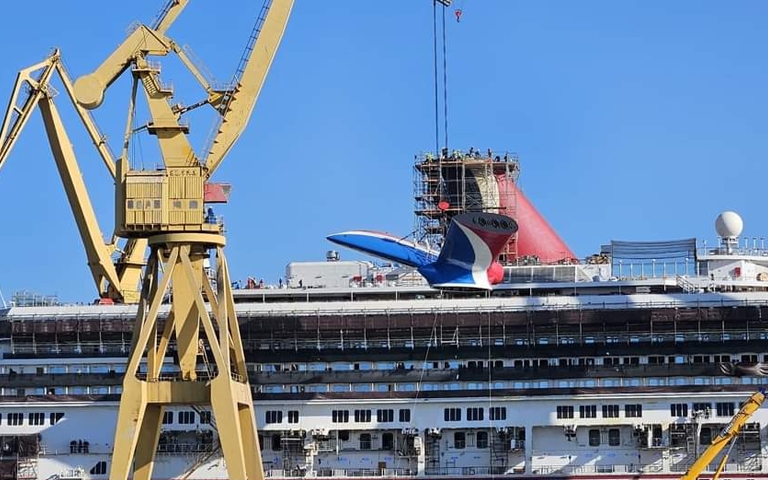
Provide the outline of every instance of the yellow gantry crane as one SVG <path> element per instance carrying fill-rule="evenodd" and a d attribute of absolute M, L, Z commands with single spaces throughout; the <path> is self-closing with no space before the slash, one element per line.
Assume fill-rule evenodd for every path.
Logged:
<path fill-rule="evenodd" d="M 741 407 L 728 424 L 712 442 L 709 446 L 697 459 L 684 475 L 681 476 L 679 480 L 697 480 L 701 474 L 705 471 L 708 466 L 727 446 L 729 447 L 721 459 L 711 480 L 717 480 L 721 474 L 729 457 L 730 451 L 734 444 L 738 435 L 744 426 L 754 413 L 758 410 L 765 400 L 765 389 L 761 388 L 758 392 L 754 393 Z"/>
<path fill-rule="evenodd" d="M 40 108 L 55 158 L 82 237 L 95 280 L 102 295 L 121 301 L 139 300 L 132 347 L 124 379 L 109 476 L 110 480 L 150 480 L 164 411 L 168 405 L 210 405 L 219 431 L 219 440 L 230 480 L 264 479 L 252 400 L 224 250 L 222 226 L 205 214 L 205 203 L 222 202 L 223 190 L 209 181 L 246 126 L 284 32 L 294 0 L 265 0 L 231 84 L 223 87 L 212 85 L 183 48 L 179 47 L 166 33 L 190 0 L 168 0 L 153 25 L 139 25 L 95 70 L 71 83 L 57 51 L 43 62 L 20 72 L 9 109 L 0 129 L 0 167 L 36 105 Z M 55 93 L 49 81 L 57 71 L 80 117 L 115 182 L 115 240 L 105 245 L 71 146 L 53 101 Z M 106 90 L 125 72 L 131 73 L 133 84 L 120 156 L 115 160 L 87 111 L 101 106 Z M 160 79 L 160 66 L 149 58 L 175 53 L 206 91 L 207 98 L 187 108 L 171 102 L 173 90 Z M 150 117 L 143 129 L 158 139 L 163 166 L 157 169 L 132 169 L 129 159 L 138 90 L 143 91 Z M 212 140 L 199 157 L 188 140 L 189 126 L 181 121 L 182 113 L 203 105 L 212 105 L 220 118 Z M 213 377 L 198 382 L 197 361 L 201 340 L 213 357 Z M 161 377 L 161 366 L 170 346 L 176 349 L 181 373 L 175 378 Z M 214 255 L 217 279 L 214 286 L 204 269 L 204 261 Z M 172 287 L 170 307 L 163 322 L 159 316 L 161 304 Z M 119 237 L 128 240 L 117 263 L 111 262 Z M 150 249 L 139 293 L 135 295 L 147 244 Z M 18 106 L 21 85 L 29 86 L 28 98 Z M 140 365 L 146 355 L 146 369 L 140 372 Z"/>

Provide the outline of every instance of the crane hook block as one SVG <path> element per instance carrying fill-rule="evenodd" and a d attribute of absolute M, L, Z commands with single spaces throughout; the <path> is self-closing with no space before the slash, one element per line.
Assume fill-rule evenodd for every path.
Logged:
<path fill-rule="evenodd" d="M 456 19 L 457 23 L 459 23 L 461 19 L 462 13 L 463 13 L 461 9 L 456 9 L 455 12 Z"/>

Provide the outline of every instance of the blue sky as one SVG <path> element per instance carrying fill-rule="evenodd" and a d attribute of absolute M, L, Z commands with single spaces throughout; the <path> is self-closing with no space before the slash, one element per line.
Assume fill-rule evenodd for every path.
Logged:
<path fill-rule="evenodd" d="M 768 235 L 765 201 L 768 63 L 765 59 L 767 2 L 756 1 L 680 0 L 676 1 L 460 0 L 454 3 L 464 12 L 460 23 L 448 16 L 450 148 L 488 147 L 518 151 L 522 166 L 521 185 L 529 197 L 579 257 L 589 255 L 611 239 L 646 240 L 697 237 L 714 242 L 714 219 L 721 210 L 734 209 L 744 217 L 746 236 Z M 414 154 L 434 148 L 431 0 L 353 1 L 297 0 L 284 40 L 247 130 L 214 178 L 234 183 L 230 206 L 218 209 L 228 223 L 228 258 L 234 279 L 252 276 L 275 282 L 290 261 L 321 260 L 329 247 L 324 235 L 351 228 L 372 228 L 405 234 L 413 230 L 412 165 Z M 13 290 L 29 289 L 74 301 L 89 301 L 95 294 L 82 246 L 50 153 L 40 117 L 36 113 L 0 174 L 0 200 L 7 223 L 0 240 L 0 288 L 7 298 Z M 16 71 L 43 59 L 53 46 L 60 47 L 73 78 L 94 69 L 123 39 L 131 21 L 150 22 L 164 1 L 120 2 L 42 0 L 31 24 L 28 4 L 13 1 L 4 6 L 5 24 L 1 31 L 0 98 L 8 98 Z M 261 2 L 220 1 L 218 11 L 200 1 L 191 3 L 169 33 L 179 44 L 189 44 L 219 78 L 227 79 L 233 71 Z M 62 95 L 59 100 L 105 235 L 112 231 L 112 183 Z M 94 114 L 116 148 L 123 129 L 130 84 L 121 79 L 108 91 L 105 105 Z M 202 98 L 202 91 L 171 57 L 164 62 L 163 78 L 174 83 L 179 101 L 189 104 Z M 194 142 L 200 147 L 213 121 L 212 112 L 203 110 L 190 115 Z M 155 164 L 152 137 L 140 139 L 145 163 Z M 360 258 L 343 251 L 342 258 Z"/>

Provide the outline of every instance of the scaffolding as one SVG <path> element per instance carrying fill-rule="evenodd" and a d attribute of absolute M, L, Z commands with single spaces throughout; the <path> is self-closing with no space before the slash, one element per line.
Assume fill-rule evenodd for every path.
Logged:
<path fill-rule="evenodd" d="M 11 305 L 21 307 L 46 306 L 60 306 L 61 303 L 56 295 L 43 295 L 31 291 L 23 290 L 21 291 L 15 291 L 12 295 Z"/>
<path fill-rule="evenodd" d="M 472 148 L 467 152 L 456 150 L 450 153 L 445 149 L 436 157 L 430 153 L 416 155 L 414 168 L 415 232 L 417 240 L 432 246 L 440 246 L 453 216 L 466 212 L 489 212 L 503 214 L 517 219 L 517 202 L 516 185 L 520 170 L 518 156 L 511 152 L 495 152 L 490 149 L 483 153 Z M 517 256 L 517 234 L 515 234 L 502 252 L 500 259 L 502 263 L 511 263 Z"/>

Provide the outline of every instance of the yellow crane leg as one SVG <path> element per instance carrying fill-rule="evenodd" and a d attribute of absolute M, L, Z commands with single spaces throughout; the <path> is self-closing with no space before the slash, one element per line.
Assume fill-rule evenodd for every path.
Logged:
<path fill-rule="evenodd" d="M 113 480 L 127 480 L 131 474 L 134 480 L 150 480 L 165 407 L 173 405 L 209 405 L 218 427 L 219 439 L 230 480 L 263 480 L 263 469 L 258 443 L 252 395 L 248 382 L 242 343 L 236 318 L 230 280 L 223 249 L 226 240 L 221 235 L 201 233 L 171 233 L 149 237 L 150 256 L 136 320 L 134 342 L 124 380 L 109 478 Z M 198 334 L 200 325 L 214 360 L 216 375 L 210 382 L 196 381 Z M 181 378 L 165 379 L 160 374 L 167 347 L 175 339 L 182 364 Z M 201 264 L 211 250 L 216 250 L 217 288 L 215 292 Z M 159 339 L 159 314 L 162 301 L 172 286 L 172 301 Z M 145 352 L 147 357 L 145 373 L 139 371 Z M 208 313 L 203 294 L 208 298 L 212 315 Z"/>

